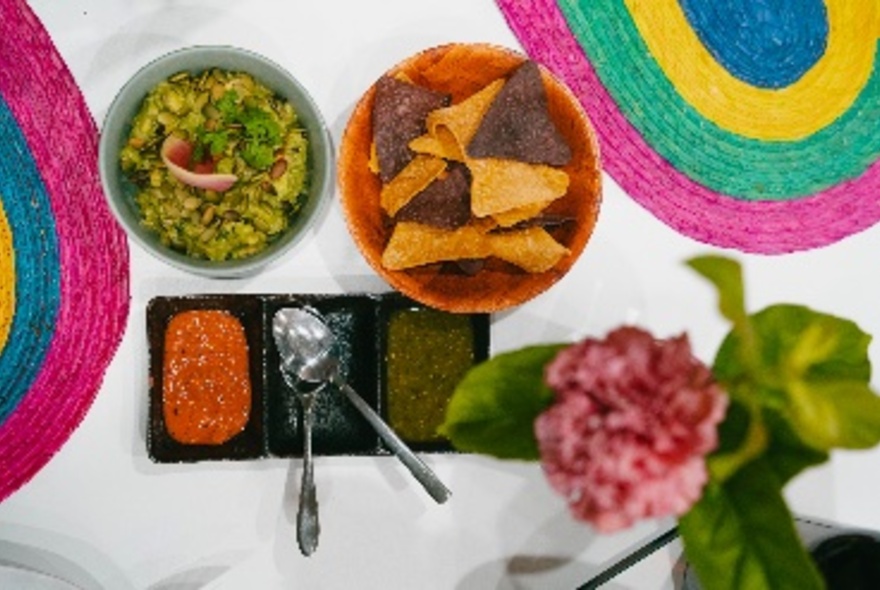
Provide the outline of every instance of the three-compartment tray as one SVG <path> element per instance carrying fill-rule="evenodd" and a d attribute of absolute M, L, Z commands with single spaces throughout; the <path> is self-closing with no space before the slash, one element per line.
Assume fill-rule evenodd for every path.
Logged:
<path fill-rule="evenodd" d="M 273 457 L 299 457 L 303 450 L 302 413 L 298 395 L 282 380 L 280 361 L 271 328 L 275 312 L 285 307 L 310 306 L 322 314 L 336 335 L 341 375 L 415 452 L 452 452 L 452 446 L 439 434 L 424 435 L 424 427 L 414 430 L 407 425 L 424 413 L 437 422 L 437 396 L 422 398 L 411 390 L 402 398 L 397 385 L 403 372 L 429 371 L 436 360 L 452 354 L 465 355 L 471 366 L 489 358 L 489 316 L 485 314 L 452 314 L 429 308 L 395 293 L 375 294 L 298 294 L 286 295 L 214 294 L 153 298 L 147 306 L 147 333 L 149 344 L 149 401 L 147 447 L 150 458 L 156 463 L 175 463 L 211 460 L 246 460 Z M 247 340 L 251 389 L 251 407 L 244 429 L 223 444 L 185 444 L 174 439 L 167 430 L 163 410 L 165 336 L 170 319 L 187 310 L 223 310 L 240 320 Z M 312 437 L 313 452 L 317 455 L 382 455 L 391 453 L 373 429 L 342 393 L 330 386 L 317 399 Z M 407 350 L 388 327 L 399 314 L 417 314 L 416 321 L 407 323 L 406 338 L 429 350 L 428 358 L 412 358 L 412 354 L 389 356 L 389 348 Z M 458 324 L 457 338 L 443 331 L 450 321 Z M 449 351 L 450 342 L 470 350 Z"/>

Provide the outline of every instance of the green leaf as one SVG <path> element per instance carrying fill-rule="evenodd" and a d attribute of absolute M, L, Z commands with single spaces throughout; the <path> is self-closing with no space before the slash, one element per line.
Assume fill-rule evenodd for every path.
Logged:
<path fill-rule="evenodd" d="M 538 415 L 546 409 L 553 400 L 553 393 L 544 382 L 544 368 L 566 344 L 554 344 L 529 347 L 495 356 L 471 369 L 458 385 L 449 404 L 445 421 L 438 429 L 458 450 L 485 454 L 505 459 L 538 460 L 539 453 L 534 434 L 534 422 Z"/>
<path fill-rule="evenodd" d="M 858 328 L 854 322 L 816 311 L 804 306 L 785 304 L 769 306 L 753 316 L 753 322 L 762 346 L 762 364 L 765 370 L 772 369 L 776 376 L 784 379 L 803 377 L 811 380 L 822 379 L 869 380 L 871 371 L 868 350 L 871 337 Z"/>
<path fill-rule="evenodd" d="M 720 447 L 706 458 L 712 482 L 723 483 L 741 468 L 753 460 L 761 458 L 774 473 L 782 486 L 805 468 L 823 463 L 828 459 L 828 453 L 805 445 L 791 429 L 787 420 L 774 410 L 758 407 L 750 408 L 732 399 L 724 420 L 719 428 Z"/>
<path fill-rule="evenodd" d="M 724 420 L 719 427 L 719 448 L 706 459 L 712 481 L 720 483 L 728 479 L 744 465 L 764 453 L 768 446 L 769 436 L 760 408 L 754 405 L 750 406 L 731 398 Z"/>
<path fill-rule="evenodd" d="M 723 316 L 732 322 L 735 327 L 740 325 L 747 320 L 741 267 L 737 262 L 728 258 L 716 255 L 706 255 L 693 258 L 687 261 L 688 265 L 716 286 L 719 296 L 719 308 Z"/>
<path fill-rule="evenodd" d="M 759 349 L 746 307 L 741 266 L 734 260 L 719 255 L 707 255 L 693 258 L 687 261 L 688 265 L 715 285 L 718 292 L 719 309 L 722 315 L 733 323 L 732 331 L 737 337 L 737 345 L 733 350 L 737 356 L 737 360 L 744 374 L 748 375 L 755 370 Z M 732 390 L 730 395 L 736 395 L 740 390 Z"/>
<path fill-rule="evenodd" d="M 717 380 L 731 391 L 740 391 L 748 387 L 761 407 L 773 409 L 790 422 L 790 429 L 805 444 L 818 451 L 827 451 L 834 447 L 865 448 L 880 442 L 880 400 L 869 387 L 871 368 L 868 353 L 870 337 L 853 322 L 794 305 L 774 305 L 753 315 L 751 321 L 760 349 L 757 371 L 753 371 L 744 366 L 739 352 L 744 345 L 738 333 L 733 330 L 721 345 L 712 368 Z"/>
<path fill-rule="evenodd" d="M 722 485 L 710 483 L 699 502 L 679 520 L 679 528 L 688 558 L 693 565 L 706 590 L 821 590 L 824 583 L 815 565 L 803 546 L 781 492 L 781 483 L 767 464 L 759 460 L 751 463 Z"/>
<path fill-rule="evenodd" d="M 775 410 L 765 409 L 763 413 L 763 421 L 769 431 L 773 433 L 773 437 L 770 441 L 764 457 L 765 464 L 775 473 L 780 484 L 784 485 L 806 468 L 824 463 L 829 457 L 828 452 L 815 449 L 803 443 L 801 439 L 792 429 L 790 423 Z"/>
<path fill-rule="evenodd" d="M 843 381 L 827 383 L 815 383 L 796 381 L 789 386 L 792 401 L 789 414 L 792 423 L 807 443 L 818 450 L 829 450 L 836 447 L 854 449 L 868 449 L 880 442 L 880 398 L 864 383 Z"/>

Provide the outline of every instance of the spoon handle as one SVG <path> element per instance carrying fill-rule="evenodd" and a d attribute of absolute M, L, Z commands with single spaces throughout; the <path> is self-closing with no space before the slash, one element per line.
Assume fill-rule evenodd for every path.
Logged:
<path fill-rule="evenodd" d="M 302 403 L 304 436 L 303 469 L 299 505 L 297 516 L 297 539 L 301 552 L 306 556 L 311 555 L 317 547 L 320 528 L 318 513 L 318 505 L 314 480 L 314 475 L 312 455 L 312 435 L 314 395 L 310 394 L 300 394 Z"/>
<path fill-rule="evenodd" d="M 427 492 L 436 502 L 442 504 L 452 495 L 450 491 L 437 476 L 397 435 L 352 387 L 337 377 L 334 381 L 339 388 L 363 415 L 399 459 L 422 485 Z"/>

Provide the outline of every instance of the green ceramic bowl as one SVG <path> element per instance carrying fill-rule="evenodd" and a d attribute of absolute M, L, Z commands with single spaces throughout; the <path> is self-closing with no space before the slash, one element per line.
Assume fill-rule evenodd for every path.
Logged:
<path fill-rule="evenodd" d="M 303 237 L 310 222 L 316 218 L 332 187 L 333 153 L 330 136 L 320 111 L 304 87 L 280 66 L 257 54 L 237 48 L 222 46 L 197 46 L 169 53 L 144 66 L 124 85 L 111 104 L 103 124 L 99 146 L 99 168 L 102 186 L 112 212 L 131 238 L 153 255 L 171 265 L 201 275 L 220 278 L 252 275 L 284 255 Z M 291 103 L 307 133 L 309 141 L 309 186 L 306 204 L 284 235 L 256 255 L 244 259 L 218 262 L 194 258 L 161 244 L 157 234 L 142 225 L 140 212 L 134 198 L 136 188 L 124 175 L 119 162 L 119 154 L 129 135 L 131 122 L 146 95 L 160 82 L 181 71 L 200 72 L 213 67 L 248 73 Z"/>

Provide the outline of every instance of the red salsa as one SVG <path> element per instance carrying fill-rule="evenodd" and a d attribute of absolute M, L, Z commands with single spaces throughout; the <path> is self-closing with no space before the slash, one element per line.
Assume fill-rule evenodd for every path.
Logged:
<path fill-rule="evenodd" d="M 219 310 L 191 310 L 179 313 L 170 319 L 165 336 L 163 366 L 163 416 L 169 435 L 178 442 L 186 444 L 218 445 L 226 442 L 244 429 L 250 417 L 252 394 L 248 355 L 248 346 L 243 326 L 238 319 L 228 312 Z"/>

